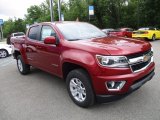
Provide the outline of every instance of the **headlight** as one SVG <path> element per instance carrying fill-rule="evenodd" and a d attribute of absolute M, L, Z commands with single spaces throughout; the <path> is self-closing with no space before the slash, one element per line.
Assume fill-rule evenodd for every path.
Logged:
<path fill-rule="evenodd" d="M 121 67 L 125 68 L 123 67 L 129 67 L 129 65 L 126 57 L 124 56 L 108 56 L 96 55 L 96 57 L 98 61 L 99 64 L 103 66 L 110 67 L 114 67 L 123 68 Z"/>

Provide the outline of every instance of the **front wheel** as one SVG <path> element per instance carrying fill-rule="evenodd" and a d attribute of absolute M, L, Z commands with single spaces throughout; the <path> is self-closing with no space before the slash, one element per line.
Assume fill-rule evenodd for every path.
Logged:
<path fill-rule="evenodd" d="M 89 76 L 86 71 L 85 71 L 82 69 L 74 69 L 76 70 L 72 70 L 67 76 L 66 82 L 67 86 L 67 88 L 69 95 L 75 104 L 76 104 L 81 107 L 89 107 L 89 106 L 94 104 L 94 100 L 95 100 L 93 91 L 91 83 Z"/>
<path fill-rule="evenodd" d="M 24 63 L 23 59 L 22 58 L 20 54 L 17 58 L 17 66 L 20 73 L 24 75 L 28 73 L 29 73 L 30 69 L 30 65 Z"/>

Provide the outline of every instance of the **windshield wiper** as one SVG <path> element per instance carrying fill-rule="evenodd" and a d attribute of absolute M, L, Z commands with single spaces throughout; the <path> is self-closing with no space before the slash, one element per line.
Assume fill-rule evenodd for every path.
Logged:
<path fill-rule="evenodd" d="M 88 39 L 99 38 L 107 37 L 108 35 L 104 36 L 98 36 L 87 38 Z"/>
<path fill-rule="evenodd" d="M 79 39 L 77 38 L 75 39 L 68 39 L 68 41 L 76 41 L 81 40 L 83 39 Z"/>

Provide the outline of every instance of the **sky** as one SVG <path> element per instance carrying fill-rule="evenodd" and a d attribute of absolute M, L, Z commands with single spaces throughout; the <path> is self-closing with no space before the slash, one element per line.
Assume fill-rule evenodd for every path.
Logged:
<path fill-rule="evenodd" d="M 28 13 L 27 12 L 27 8 L 28 8 L 32 5 L 39 5 L 44 1 L 46 0 L 0 0 L 0 19 L 3 19 L 5 21 L 9 19 L 9 18 L 13 18 L 14 20 L 14 17 L 18 18 L 22 18 L 22 19 L 24 18 L 24 14 Z"/>

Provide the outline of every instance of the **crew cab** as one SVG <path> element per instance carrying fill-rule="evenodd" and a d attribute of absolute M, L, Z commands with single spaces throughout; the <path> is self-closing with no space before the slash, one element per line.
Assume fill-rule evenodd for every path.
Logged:
<path fill-rule="evenodd" d="M 153 50 L 151 45 L 149 42 L 127 38 L 118 37 L 112 36 L 108 36 L 96 27 L 88 23 L 82 22 L 55 22 L 54 23 L 48 22 L 35 24 L 30 26 L 25 37 L 21 38 L 13 38 L 12 43 L 14 46 L 14 57 L 17 61 L 17 66 L 20 73 L 24 75 L 29 73 L 31 66 L 35 67 L 50 73 L 59 77 L 66 81 L 66 85 L 69 95 L 74 103 L 82 107 L 88 107 L 96 102 L 108 102 L 116 100 L 122 98 L 131 93 L 139 88 L 145 83 L 150 80 L 154 76 L 154 72 L 155 64 L 153 60 Z"/>
<path fill-rule="evenodd" d="M 112 36 L 126 37 L 127 37 L 131 38 L 132 36 L 133 29 L 131 28 L 118 28 L 120 29 L 116 29 L 109 32 L 109 35 Z"/>

